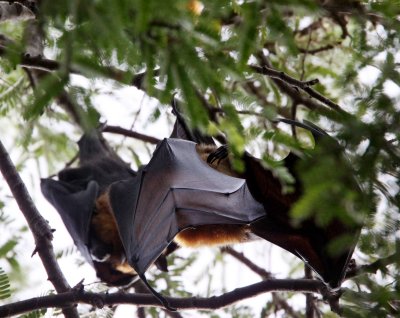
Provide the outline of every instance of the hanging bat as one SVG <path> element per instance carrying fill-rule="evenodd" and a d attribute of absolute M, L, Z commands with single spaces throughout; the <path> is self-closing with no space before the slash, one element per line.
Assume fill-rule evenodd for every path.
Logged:
<path fill-rule="evenodd" d="M 105 218 L 102 212 L 104 208 L 101 196 L 112 183 L 121 180 L 131 179 L 136 176 L 136 172 L 130 169 L 128 165 L 119 158 L 96 130 L 84 135 L 78 143 L 80 166 L 76 168 L 68 168 L 59 172 L 58 181 L 51 179 L 42 179 L 41 188 L 44 195 L 59 213 L 76 246 L 87 261 L 95 268 L 97 276 L 103 281 L 112 286 L 121 286 L 128 285 L 138 277 L 126 261 L 122 248 L 122 243 L 118 239 L 118 235 L 111 222 Z"/>
<path fill-rule="evenodd" d="M 246 181 L 251 193 L 256 200 L 263 204 L 269 212 L 265 218 L 251 225 L 251 232 L 287 250 L 300 258 L 326 283 L 332 288 L 339 288 L 344 278 L 361 230 L 361 225 L 355 222 L 346 223 L 339 218 L 334 218 L 325 226 L 318 225 L 314 217 L 310 217 L 294 227 L 290 213 L 291 208 L 303 194 L 304 189 L 297 170 L 297 163 L 302 160 L 291 152 L 284 160 L 284 165 L 295 179 L 295 189 L 292 193 L 284 194 L 280 183 L 270 170 L 264 168 L 260 161 L 246 152 L 243 157 L 245 168 L 242 176 Z M 307 129 L 312 133 L 317 143 L 322 139 L 336 146 L 337 142 L 324 131 L 308 121 L 302 123 L 285 119 L 279 121 Z M 329 250 L 331 243 L 346 236 L 352 238 L 352 242 L 334 255 Z M 337 156 L 343 159 L 340 164 L 348 164 L 343 154 L 338 151 Z M 352 185 L 356 191 L 361 191 L 356 181 L 352 179 Z"/>
<path fill-rule="evenodd" d="M 86 134 L 79 142 L 81 167 L 62 170 L 59 174 L 59 180 L 46 179 L 42 180 L 41 188 L 44 195 L 57 210 L 79 249 L 89 263 L 93 265 L 99 277 L 109 283 L 119 285 L 126 283 L 136 274 L 141 278 L 154 294 L 167 308 L 172 309 L 163 297 L 148 285 L 144 273 L 157 259 L 176 237 L 177 241 L 188 246 L 227 244 L 250 240 L 249 224 L 265 216 L 264 207 L 252 197 L 247 187 L 245 180 L 228 176 L 212 169 L 198 156 L 195 143 L 177 139 L 164 139 L 157 147 L 149 163 L 136 173 L 105 147 L 98 135 Z"/>
<path fill-rule="evenodd" d="M 227 146 L 223 146 L 218 148 L 212 140 L 196 131 L 192 133 L 183 117 L 174 106 L 174 111 L 177 117 L 172 136 L 177 138 L 188 139 L 198 142 L 197 149 L 200 156 L 209 163 L 210 167 L 229 175 L 245 179 L 251 193 L 254 198 L 263 205 L 267 212 L 265 217 L 251 224 L 250 229 L 251 233 L 283 248 L 303 260 L 318 276 L 322 280 L 332 288 L 339 287 L 344 278 L 361 229 L 360 224 L 346 224 L 338 219 L 334 219 L 325 227 L 318 226 L 312 218 L 305 220 L 299 226 L 294 226 L 290 214 L 291 207 L 299 200 L 303 192 L 302 184 L 296 169 L 296 165 L 301 159 L 291 152 L 282 163 L 295 178 L 294 191 L 288 194 L 284 194 L 282 186 L 279 180 L 272 172 L 264 167 L 261 161 L 248 153 L 244 153 L 243 160 L 245 167 L 244 172 L 239 173 L 232 168 L 228 158 Z M 301 127 L 310 131 L 317 142 L 323 138 L 335 142 L 327 133 L 315 125 L 307 121 L 303 123 L 286 119 L 281 119 L 277 121 Z M 346 247 L 338 254 L 332 255 L 328 251 L 328 246 L 334 241 L 346 235 L 353 236 L 353 243 Z M 355 189 L 359 189 L 357 184 L 354 180 Z"/>

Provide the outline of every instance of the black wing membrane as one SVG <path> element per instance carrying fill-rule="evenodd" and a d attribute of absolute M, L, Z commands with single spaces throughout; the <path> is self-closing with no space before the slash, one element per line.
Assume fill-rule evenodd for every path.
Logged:
<path fill-rule="evenodd" d="M 346 224 L 338 219 L 334 219 L 325 227 L 318 226 L 312 218 L 307 219 L 297 226 L 293 225 L 294 221 L 290 214 L 291 207 L 299 200 L 303 193 L 303 186 L 297 171 L 297 165 L 302 159 L 292 152 L 284 159 L 283 164 L 295 178 L 295 191 L 289 194 L 284 194 L 281 183 L 271 170 L 265 168 L 261 161 L 250 154 L 245 152 L 243 159 L 245 166 L 245 171 L 237 174 L 245 180 L 252 195 L 258 202 L 262 203 L 267 213 L 265 217 L 251 224 L 251 229 L 253 233 L 262 238 L 285 249 L 303 260 L 307 266 L 311 267 L 322 280 L 333 288 L 340 286 L 345 274 L 361 230 L 360 224 Z M 308 121 L 301 122 L 283 118 L 276 121 L 305 129 L 311 132 L 317 144 L 322 140 L 337 143 L 323 129 Z M 336 240 L 348 235 L 354 238 L 353 243 L 343 249 L 341 253 L 334 255 L 328 252 L 329 246 Z M 227 159 L 228 151 L 227 146 L 221 146 L 208 157 L 207 162 L 212 163 L 218 160 Z M 180 135 L 185 139 L 191 139 L 190 133 L 186 133 L 188 128 L 181 115 L 176 121 L 175 130 L 186 132 Z M 354 187 L 359 190 L 358 184 L 354 181 Z M 176 137 L 180 137 L 178 133 Z"/>
<path fill-rule="evenodd" d="M 256 222 L 251 225 L 253 233 L 287 250 L 300 258 L 315 271 L 318 276 L 332 288 L 338 288 L 343 280 L 361 230 L 360 224 L 352 223 L 345 223 L 338 218 L 334 218 L 330 223 L 323 227 L 318 225 L 312 217 L 305 220 L 299 225 L 293 225 L 294 221 L 290 214 L 291 207 L 299 200 L 303 193 L 303 186 L 298 174 L 297 165 L 302 159 L 292 153 L 283 161 L 286 167 L 295 178 L 295 192 L 288 194 L 283 194 L 282 187 L 279 181 L 269 170 L 264 168 L 260 161 L 248 154 L 244 155 L 245 170 L 244 177 L 252 194 L 265 208 L 268 212 L 265 218 Z M 309 122 L 301 122 L 285 119 L 279 121 L 309 130 L 313 135 L 316 142 L 328 141 L 337 144 L 335 140 L 319 127 Z M 341 252 L 334 255 L 328 250 L 333 241 L 349 236 L 353 238 L 353 243 L 343 248 Z M 361 191 L 354 179 L 353 185 L 357 191 Z"/>
<path fill-rule="evenodd" d="M 93 131 L 83 135 L 78 143 L 80 164 L 79 168 L 68 168 L 59 172 L 58 180 L 48 179 L 41 179 L 41 189 L 43 194 L 59 213 L 76 246 L 84 257 L 95 269 L 98 276 L 108 284 L 117 286 L 126 285 L 135 279 L 135 275 L 120 272 L 116 270 L 107 262 L 99 262 L 93 258 L 93 251 L 110 249 L 101 239 L 94 236 L 91 230 L 91 222 L 96 206 L 96 201 L 103 192 L 114 182 L 134 178 L 136 173 L 112 151 L 98 131 Z"/>
<path fill-rule="evenodd" d="M 341 255 L 331 256 L 326 250 L 331 241 L 344 234 L 358 235 L 361 228 L 348 226 L 336 219 L 326 228 L 319 228 L 312 219 L 304 221 L 300 227 L 293 226 L 289 211 L 302 194 L 302 184 L 296 173 L 295 167 L 300 158 L 291 153 L 283 163 L 296 178 L 295 192 L 290 194 L 283 194 L 280 182 L 260 161 L 249 154 L 244 154 L 245 171 L 241 174 L 242 178 L 234 178 L 213 169 L 199 157 L 195 142 L 184 140 L 195 138 L 182 119 L 177 121 L 171 139 L 164 139 L 157 147 L 149 163 L 136 173 L 111 150 L 98 132 L 86 133 L 79 142 L 80 156 L 80 167 L 60 170 L 59 181 L 48 179 L 42 180 L 42 192 L 57 210 L 80 251 L 95 268 L 99 277 L 116 285 L 132 280 L 132 275 L 116 271 L 106 262 L 98 262 L 92 258 L 93 245 L 100 244 L 93 237 L 90 226 L 97 200 L 105 193 L 115 222 L 122 247 L 128 261 L 158 299 L 169 309 L 173 310 L 165 299 L 148 285 L 145 275 L 147 268 L 160 257 L 178 233 L 188 228 L 205 225 L 249 224 L 253 233 L 285 249 L 304 260 L 322 279 L 333 287 L 337 287 L 341 281 L 355 245 L 350 245 Z M 325 138 L 327 134 L 318 127 L 302 122 L 301 127 L 308 129 L 319 138 Z M 212 137 L 202 136 L 198 141 L 213 144 Z"/>
<path fill-rule="evenodd" d="M 67 229 L 79 250 L 88 262 L 93 264 L 88 248 L 89 240 L 89 232 L 90 222 L 94 208 L 95 201 L 97 197 L 99 189 L 98 184 L 94 181 L 89 181 L 85 188 L 71 185 L 62 181 L 57 181 L 50 179 L 42 179 L 41 186 L 42 193 L 46 198 L 55 208 L 59 213 Z"/>
<path fill-rule="evenodd" d="M 44 195 L 57 210 L 80 251 L 95 268 L 99 277 L 105 279 L 117 274 L 113 269 L 93 259 L 91 248 L 94 243 L 90 226 L 97 199 L 106 192 L 108 197 L 112 213 L 117 225 L 118 232 L 128 261 L 160 301 L 168 308 L 172 310 L 164 298 L 148 285 L 144 274 L 150 265 L 156 261 L 178 233 L 186 228 L 209 224 L 249 224 L 266 215 L 263 206 L 252 198 L 244 180 L 227 176 L 212 169 L 198 157 L 195 143 L 177 139 L 166 139 L 159 144 L 148 165 L 142 168 L 136 173 L 104 146 L 101 139 L 92 134 L 83 136 L 79 142 L 80 152 L 80 167 L 65 169 L 59 172 L 59 181 L 48 179 L 42 180 L 42 190 Z M 121 273 L 112 282 L 125 282 L 129 275 Z"/>
<path fill-rule="evenodd" d="M 250 193 L 244 180 L 225 175 L 212 169 L 203 161 L 199 157 L 195 148 L 196 143 L 175 139 L 164 139 L 159 145 L 148 165 L 140 171 L 134 180 L 123 181 L 113 184 L 110 189 L 110 202 L 117 222 L 128 259 L 138 273 L 144 273 L 150 265 L 168 245 L 179 232 L 189 227 L 210 224 L 249 224 L 266 215 L 263 206 L 254 199 Z"/>
<path fill-rule="evenodd" d="M 163 297 L 148 285 L 144 274 L 147 269 L 161 254 L 179 232 L 191 227 L 210 224 L 249 224 L 265 216 L 265 212 L 263 206 L 252 198 L 244 180 L 227 176 L 212 169 L 203 161 L 198 156 L 195 143 L 177 139 L 164 139 L 158 146 L 152 158 L 147 166 L 138 172 L 137 177 L 133 180 L 120 181 L 111 185 L 109 197 L 112 209 L 116 219 L 127 257 L 129 262 L 153 293 L 167 308 L 172 309 Z"/>

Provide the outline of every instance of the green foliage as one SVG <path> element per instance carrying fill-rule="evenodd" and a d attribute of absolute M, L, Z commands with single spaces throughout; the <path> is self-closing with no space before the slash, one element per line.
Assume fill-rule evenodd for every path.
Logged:
<path fill-rule="evenodd" d="M 46 55 L 59 62 L 60 69 L 50 74 L 42 73 L 41 80 L 32 88 L 28 70 L 18 67 L 26 45 L 24 35 L 28 22 L 10 21 L 0 24 L 0 32 L 12 41 L 1 55 L 0 104 L 1 136 L 12 139 L 10 145 L 13 150 L 21 150 L 17 155 L 18 168 L 22 171 L 30 170 L 29 160 L 33 158 L 42 175 L 49 175 L 59 170 L 76 155 L 77 129 L 84 130 L 97 126 L 100 120 L 106 121 L 95 99 L 101 92 L 100 86 L 112 87 L 111 95 L 130 84 L 136 73 L 147 71 L 141 88 L 158 102 L 157 106 L 148 105 L 149 121 L 157 124 L 166 116 L 162 104 L 169 104 L 175 94 L 182 102 L 182 111 L 190 118 L 193 125 L 214 135 L 225 134 L 235 158 L 232 163 L 239 170 L 244 168 L 239 158 L 245 149 L 256 149 L 263 162 L 282 182 L 289 193 L 293 186 L 294 178 L 277 158 L 282 159 L 290 150 L 306 159 L 296 168 L 304 183 L 304 194 L 291 213 L 298 225 L 310 216 L 323 227 L 335 218 L 355 227 L 364 222 L 364 229 L 359 240 L 357 256 L 365 264 L 398 252 L 399 207 L 400 127 L 399 97 L 400 5 L 398 0 L 358 1 L 275 0 L 271 1 L 187 0 L 165 1 L 154 0 L 82 1 L 62 1 L 42 0 L 37 20 L 43 29 Z M 350 317 L 373 315 L 385 317 L 393 312 L 391 302 L 399 297 L 399 266 L 383 264 L 376 275 L 363 275 L 353 280 L 356 284 L 345 293 L 345 314 Z M 252 65 L 270 66 L 300 80 L 320 79 L 312 88 L 342 107 L 346 112 L 337 112 L 292 85 L 283 86 L 282 81 L 253 72 Z M 20 228 L 6 236 L 0 247 L 0 259 L 12 268 L 8 276 L 12 280 L 23 272 L 16 251 L 25 231 Z M 273 120 L 280 116 L 310 119 L 328 131 L 334 140 L 314 142 L 303 130 L 275 124 Z M 171 258 L 174 267 L 168 275 L 156 274 L 153 281 L 165 283 L 171 295 L 190 296 L 177 277 L 194 262 L 194 255 L 186 260 Z M 127 147 L 124 143 L 119 149 L 138 165 L 142 164 L 140 154 L 153 148 L 144 145 L 145 150 Z M 343 236 L 330 246 L 330 252 L 335 253 L 352 241 L 352 236 Z M 229 309 L 231 316 L 248 316 L 247 308 L 237 307 Z M 5 228 L 13 222 L 7 213 L 0 212 L 0 226 Z M 277 304 L 272 301 L 265 306 L 265 313 L 273 314 Z M 68 103 L 59 102 L 60 93 L 69 95 Z M 0 209 L 9 202 L 1 191 Z M 57 256 L 71 255 L 71 250 L 65 248 Z M 139 123 L 132 128 L 140 130 L 147 125 Z M 160 311 L 151 308 L 150 313 L 156 317 Z"/>
<path fill-rule="evenodd" d="M 19 318 L 37 318 L 44 317 L 47 311 L 47 309 L 41 309 L 43 310 L 39 310 L 33 311 L 29 313 L 19 316 Z"/>
<path fill-rule="evenodd" d="M 5 299 L 11 296 L 10 283 L 7 275 L 0 266 L 0 300 Z"/>

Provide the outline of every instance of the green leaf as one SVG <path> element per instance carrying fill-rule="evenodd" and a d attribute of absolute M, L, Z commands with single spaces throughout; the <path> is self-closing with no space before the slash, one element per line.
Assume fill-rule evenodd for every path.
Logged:
<path fill-rule="evenodd" d="M 39 82 L 38 86 L 34 89 L 33 100 L 30 100 L 30 104 L 27 105 L 24 111 L 23 115 L 24 119 L 29 120 L 35 119 L 43 114 L 45 109 L 49 106 L 53 99 L 60 94 L 64 87 L 67 83 L 68 79 L 65 75 L 58 73 L 54 73 L 47 76 Z"/>
<path fill-rule="evenodd" d="M 7 275 L 1 267 L 0 268 L 0 300 L 5 299 L 11 296 L 10 283 Z"/>
<path fill-rule="evenodd" d="M 4 244 L 0 248 L 0 258 L 4 257 L 8 254 L 7 253 L 11 251 L 17 246 L 18 242 L 15 240 L 10 240 Z"/>

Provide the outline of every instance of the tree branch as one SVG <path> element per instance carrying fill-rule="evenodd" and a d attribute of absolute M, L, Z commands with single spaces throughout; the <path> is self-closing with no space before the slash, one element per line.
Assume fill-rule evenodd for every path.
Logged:
<path fill-rule="evenodd" d="M 98 308 L 122 304 L 132 304 L 144 306 L 163 307 L 153 295 L 144 294 L 108 293 L 97 293 L 87 292 L 80 290 L 74 289 L 67 292 L 60 294 L 33 298 L 11 304 L 0 306 L 0 317 L 15 315 L 34 310 L 46 308 L 70 306 L 79 303 L 90 304 Z M 325 287 L 323 283 L 316 280 L 299 279 L 295 280 L 291 279 L 275 279 L 264 281 L 228 292 L 220 296 L 215 296 L 208 298 L 193 297 L 189 298 L 180 298 L 166 297 L 169 303 L 174 307 L 178 309 L 192 309 L 213 310 L 228 306 L 236 302 L 268 292 L 282 291 L 303 292 L 310 292 L 317 293 L 323 291 Z"/>
<path fill-rule="evenodd" d="M 306 305 L 305 318 L 313 318 L 316 316 L 314 315 L 315 309 L 314 297 L 312 294 L 308 293 L 305 294 L 306 300 Z M 308 266 L 304 266 L 305 276 L 305 278 L 310 279 L 312 279 L 312 271 Z"/>
<path fill-rule="evenodd" d="M 280 80 L 280 81 L 298 88 L 308 93 L 312 97 L 316 99 L 322 103 L 339 112 L 343 113 L 344 111 L 340 106 L 311 88 L 310 86 L 317 84 L 319 81 L 318 79 L 314 79 L 309 81 L 300 81 L 288 75 L 283 72 L 277 71 L 273 69 L 266 65 L 262 66 L 258 66 L 252 65 L 251 68 L 255 71 L 260 74 L 266 75 L 276 80 Z"/>
<path fill-rule="evenodd" d="M 70 287 L 63 274 L 56 260 L 53 248 L 51 241 L 53 236 L 52 231 L 45 219 L 41 216 L 33 202 L 25 186 L 2 143 L 0 142 L 0 170 L 10 189 L 22 213 L 23 213 L 31 231 L 34 237 L 36 247 L 34 253 L 38 252 L 49 279 L 58 293 L 69 291 Z M 71 308 L 63 310 L 66 317 L 79 317 L 75 308 Z"/>
<path fill-rule="evenodd" d="M 101 130 L 104 132 L 119 134 L 125 136 L 130 137 L 154 144 L 156 144 L 161 141 L 160 140 L 160 139 L 150 136 L 143 134 L 130 130 L 117 126 L 113 126 L 107 125 Z"/>
<path fill-rule="evenodd" d="M 243 253 L 239 252 L 228 246 L 221 248 L 221 251 L 227 253 L 245 265 L 254 272 L 264 279 L 272 279 L 273 277 L 271 273 L 253 263 L 253 262 L 244 256 Z M 272 299 L 276 307 L 278 307 L 284 310 L 288 316 L 295 318 L 299 318 L 299 316 L 282 296 L 275 292 L 272 292 Z"/>
<path fill-rule="evenodd" d="M 283 72 L 274 70 L 264 63 L 263 66 L 250 65 L 251 68 L 258 73 L 269 76 L 277 82 L 277 81 L 289 84 L 288 87 L 294 86 L 305 91 L 312 97 L 324 104 L 337 111 L 342 113 L 345 112 L 341 107 L 329 99 L 325 97 L 310 87 L 318 83 L 318 79 L 314 79 L 309 81 L 300 81 L 288 75 Z M 33 57 L 29 55 L 25 54 L 22 59 L 20 64 L 22 67 L 45 71 L 54 71 L 60 68 L 59 62 L 49 59 L 45 59 L 40 56 Z M 124 83 L 126 78 L 132 77 L 127 72 L 111 67 L 102 67 L 102 74 L 114 80 Z M 311 109 L 315 109 L 318 107 L 315 103 L 307 102 L 304 98 L 300 97 L 298 92 L 292 89 L 285 88 L 284 90 L 292 97 L 297 94 L 296 100 L 300 102 L 300 101 Z M 146 71 L 132 76 L 134 78 L 128 83 L 138 88 L 142 88 L 143 80 L 146 75 Z M 0 54 L 4 54 L 7 48 L 3 45 L 0 49 Z M 73 73 L 80 74 L 78 70 L 72 68 L 69 70 Z M 154 70 L 155 74 L 158 74 L 158 70 Z"/>
<path fill-rule="evenodd" d="M 345 279 L 349 279 L 354 277 L 365 273 L 369 273 L 374 274 L 380 269 L 396 262 L 398 262 L 399 256 L 397 253 L 393 253 L 395 254 L 390 255 L 387 257 L 380 259 L 379 259 L 374 262 L 370 264 L 358 266 L 356 266 L 352 269 L 347 272 L 346 275 Z"/>
<path fill-rule="evenodd" d="M 329 50 L 334 49 L 336 46 L 341 44 L 342 42 L 340 41 L 338 41 L 332 44 L 328 44 L 317 48 L 310 49 L 307 49 L 299 47 L 298 49 L 300 53 L 304 53 L 307 54 L 312 55 Z"/>
<path fill-rule="evenodd" d="M 221 248 L 221 251 L 230 255 L 238 260 L 245 265 L 254 272 L 264 279 L 269 279 L 273 278 L 272 274 L 264 269 L 258 266 L 251 261 L 247 258 L 241 253 L 228 246 Z"/>
<path fill-rule="evenodd" d="M 272 79 L 282 92 L 288 95 L 295 103 L 303 105 L 311 110 L 318 110 L 321 112 L 326 111 L 321 104 L 322 103 L 337 111 L 343 114 L 348 114 L 341 107 L 323 96 L 309 87 L 303 85 L 304 88 L 296 86 L 293 89 L 293 85 L 288 84 L 287 82 L 278 77 L 272 77 Z M 270 68 L 270 63 L 266 57 L 260 52 L 257 56 L 260 61 L 261 65 Z M 308 93 L 312 97 L 320 101 L 321 103 L 317 103 L 313 100 L 304 96 L 299 93 L 298 89 L 302 89 Z"/>
<path fill-rule="evenodd" d="M 250 65 L 251 70 L 252 69 L 256 72 L 260 74 L 266 75 L 272 78 L 275 78 L 280 79 L 285 82 L 296 87 L 303 89 L 316 84 L 319 83 L 319 79 L 315 79 L 308 81 L 301 81 L 294 78 L 281 71 L 278 71 L 266 66 L 262 66 Z"/>

